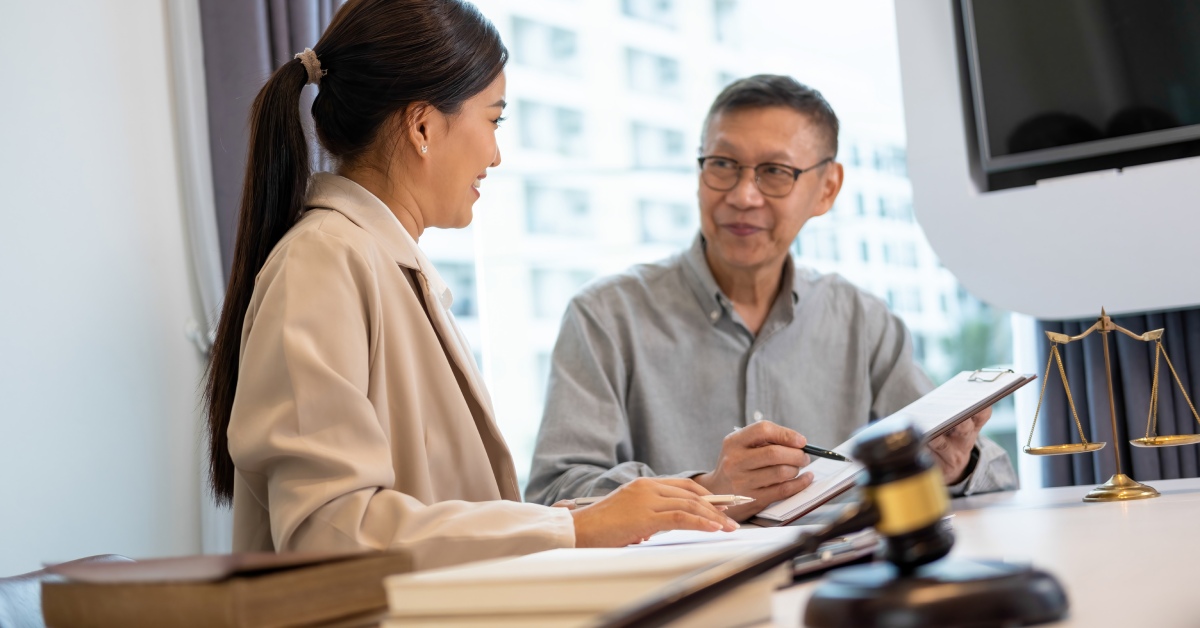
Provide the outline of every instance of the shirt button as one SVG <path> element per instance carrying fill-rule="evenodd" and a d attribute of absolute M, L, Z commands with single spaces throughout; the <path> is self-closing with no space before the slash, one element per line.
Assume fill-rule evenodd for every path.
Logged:
<path fill-rule="evenodd" d="M 762 421 L 763 419 L 763 413 L 760 411 L 755 411 L 752 416 L 754 421 Z"/>
<path fill-rule="evenodd" d="M 711 320 L 715 321 L 719 319 L 720 317 L 720 311 L 718 310 L 713 310 L 710 314 L 710 316 Z"/>

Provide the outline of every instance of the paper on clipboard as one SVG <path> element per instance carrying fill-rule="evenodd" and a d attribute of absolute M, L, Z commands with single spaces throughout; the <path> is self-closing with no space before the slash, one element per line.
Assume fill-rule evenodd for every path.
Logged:
<path fill-rule="evenodd" d="M 928 442 L 1034 379 L 1036 375 L 1022 375 L 1010 371 L 979 370 L 961 372 L 939 387 L 895 413 L 868 425 L 833 450 L 849 458 L 855 442 L 904 428 L 910 423 Z M 851 487 L 863 467 L 857 463 L 847 463 L 824 459 L 817 459 L 801 471 L 814 473 L 813 482 L 807 488 L 793 496 L 770 505 L 753 519 L 754 523 L 767 526 L 783 525 L 805 514 Z"/>

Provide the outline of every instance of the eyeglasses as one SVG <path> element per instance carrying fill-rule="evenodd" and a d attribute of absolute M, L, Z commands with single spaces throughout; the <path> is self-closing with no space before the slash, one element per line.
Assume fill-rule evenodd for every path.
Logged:
<path fill-rule="evenodd" d="M 729 191 L 736 187 L 740 179 L 742 169 L 751 169 L 754 173 L 754 180 L 762 195 L 771 197 L 782 197 L 788 195 L 800 175 L 833 161 L 834 157 L 828 157 L 809 167 L 803 169 L 776 163 L 764 163 L 752 166 L 740 164 L 731 158 L 716 156 L 703 156 L 698 158 L 701 171 L 701 180 L 707 186 L 716 191 Z"/>

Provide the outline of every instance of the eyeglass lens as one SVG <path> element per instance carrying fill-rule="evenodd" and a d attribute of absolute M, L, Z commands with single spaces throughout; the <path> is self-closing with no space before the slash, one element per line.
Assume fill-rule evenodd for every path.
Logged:
<path fill-rule="evenodd" d="M 757 185 L 759 189 L 764 195 L 773 196 L 785 196 L 791 191 L 796 178 L 791 171 L 779 165 L 767 164 L 761 164 L 755 168 L 754 172 Z M 706 185 L 718 191 L 727 191 L 733 189 L 737 184 L 741 173 L 742 167 L 735 162 L 724 159 L 705 159 L 702 169 L 702 176 Z"/>

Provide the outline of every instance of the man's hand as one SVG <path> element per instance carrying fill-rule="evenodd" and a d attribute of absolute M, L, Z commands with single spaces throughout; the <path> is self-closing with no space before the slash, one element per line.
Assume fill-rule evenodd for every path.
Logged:
<path fill-rule="evenodd" d="M 970 455 L 981 429 L 990 418 L 992 411 L 990 407 L 963 421 L 947 432 L 931 441 L 929 445 L 936 461 L 944 476 L 946 485 L 952 485 L 961 482 L 964 478 Z"/>
<path fill-rule="evenodd" d="M 800 449 L 807 443 L 805 437 L 795 431 L 767 421 L 761 421 L 725 436 L 715 470 L 692 478 L 714 494 L 736 494 L 755 498 L 756 502 L 729 508 L 726 514 L 734 520 L 742 521 L 756 514 L 770 504 L 805 489 L 812 481 L 812 473 L 806 473 L 798 477 L 799 470 L 809 464 L 809 456 Z"/>

